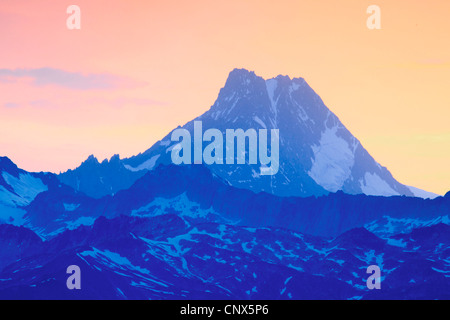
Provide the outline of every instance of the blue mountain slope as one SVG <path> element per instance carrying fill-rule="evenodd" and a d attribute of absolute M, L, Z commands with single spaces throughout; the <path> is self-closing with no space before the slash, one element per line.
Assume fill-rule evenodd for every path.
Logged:
<path fill-rule="evenodd" d="M 19 169 L 11 161 L 2 158 L 2 196 L 13 201 L 8 204 L 22 211 L 20 218 L 12 220 L 17 226 L 0 223 L 0 298 L 5 299 L 312 299 L 449 299 L 449 236 L 450 194 L 430 200 L 402 196 L 386 197 L 347 194 L 340 192 L 318 197 L 283 197 L 237 188 L 204 166 L 198 165 L 185 166 L 161 165 L 148 172 L 127 189 L 98 199 L 92 198 L 58 181 L 53 174 L 29 173 Z M 80 266 L 82 273 L 82 291 L 73 291 L 66 289 L 67 267 L 73 264 Z M 367 267 L 374 264 L 380 266 L 382 273 L 382 290 L 372 291 L 366 288 Z"/>
<path fill-rule="evenodd" d="M 42 240 L 33 232 L 23 227 L 18 227 L 7 224 L 0 224 L 0 270 L 9 264 L 18 261 L 22 258 L 33 253 L 34 250 L 39 250 L 42 245 Z"/>
<path fill-rule="evenodd" d="M 277 174 L 270 176 L 260 174 L 261 164 L 248 164 L 248 155 L 246 165 L 222 165 L 214 164 L 207 166 L 211 171 L 234 186 L 258 192 L 262 191 L 281 196 L 318 196 L 341 190 L 346 193 L 388 196 L 397 195 L 432 197 L 436 195 L 406 186 L 396 181 L 388 170 L 377 163 L 361 144 L 326 106 L 304 79 L 281 76 L 266 80 L 244 69 L 235 69 L 230 74 L 216 101 L 208 111 L 182 126 L 190 132 L 193 138 L 194 121 L 202 121 L 203 132 L 210 128 L 217 128 L 225 135 L 227 129 L 279 129 L 280 166 Z M 171 132 L 143 153 L 118 162 L 118 158 L 101 164 L 92 163 L 87 170 L 87 163 L 93 162 L 91 157 L 79 168 L 59 175 L 61 181 L 93 197 L 98 197 L 126 189 L 147 170 L 152 170 L 160 164 L 172 164 L 171 151 L 178 142 L 171 141 Z M 224 145 L 224 156 L 227 151 Z"/>
<path fill-rule="evenodd" d="M 58 175 L 61 182 L 71 187 L 75 190 L 80 191 L 94 198 L 100 198 L 105 195 L 113 194 L 120 190 L 129 188 L 134 182 L 145 174 L 145 171 L 132 171 L 125 168 L 118 155 L 113 156 L 110 160 L 105 160 L 100 163 L 98 161 L 92 154 L 87 160 L 82 163 L 79 167 L 74 170 L 69 170 Z"/>
<path fill-rule="evenodd" d="M 26 221 L 24 216 L 26 212 L 23 208 L 30 204 L 39 194 L 53 188 L 57 187 L 61 184 L 54 174 L 48 173 L 34 173 L 28 172 L 19 168 L 7 157 L 0 157 L 0 223 L 5 222 L 16 225 L 23 225 Z"/>
<path fill-rule="evenodd" d="M 203 129 L 216 128 L 225 133 L 225 129 L 279 129 L 280 147 L 280 170 L 275 176 L 260 176 L 260 165 L 214 165 L 208 166 L 212 171 L 235 186 L 252 190 L 256 192 L 262 191 L 283 196 L 302 196 L 321 195 L 340 190 L 352 194 L 385 195 L 414 195 L 409 188 L 397 182 L 386 168 L 379 165 L 340 121 L 324 104 L 321 99 L 302 78 L 291 79 L 285 75 L 266 80 L 244 69 L 236 69 L 231 72 L 214 105 L 205 113 L 182 127 L 193 133 L 193 121 L 198 120 L 202 121 Z M 155 159 L 156 163 L 170 163 L 170 151 L 175 144 L 170 138 L 171 133 L 141 155 L 123 161 L 134 167 L 138 167 L 150 159 Z"/>
<path fill-rule="evenodd" d="M 360 195 L 350 195 L 340 192 L 318 197 L 279 197 L 265 193 L 256 194 L 251 191 L 230 186 L 228 182 L 214 174 L 204 166 L 196 165 L 186 166 L 162 165 L 149 172 L 128 189 L 117 192 L 114 196 L 107 196 L 100 199 L 93 199 L 64 185 L 40 194 L 36 198 L 26 209 L 27 226 L 46 238 L 53 237 L 66 229 L 73 229 L 80 225 L 91 225 L 98 216 L 105 216 L 110 218 L 122 215 L 145 217 L 150 217 L 167 213 L 175 213 L 187 220 L 202 220 L 256 227 L 275 227 L 288 228 L 299 232 L 323 236 L 336 236 L 350 229 L 367 225 L 372 231 L 383 225 L 383 217 L 400 220 L 400 225 L 404 222 L 400 219 L 413 219 L 419 226 L 422 222 L 450 216 L 450 197 L 441 197 L 431 200 L 408 197 L 380 197 Z"/>
<path fill-rule="evenodd" d="M 158 198 L 173 199 L 171 207 L 183 207 L 183 203 L 187 200 L 197 204 L 200 209 L 217 213 L 222 217 L 239 224 L 261 227 L 270 226 L 281 227 L 311 234 L 326 236 L 334 236 L 352 228 L 358 227 L 385 216 L 397 218 L 407 217 L 415 219 L 429 219 L 437 217 L 450 215 L 450 204 L 448 199 L 440 197 L 433 200 L 425 200 L 417 198 L 401 197 L 377 197 L 361 195 L 352 196 L 339 192 L 328 196 L 303 198 L 297 197 L 278 197 L 264 193 L 256 194 L 248 190 L 235 188 L 230 186 L 220 178 L 216 177 L 208 170 L 201 166 L 187 166 L 183 167 L 171 165 L 166 167 L 160 167 L 146 175 L 128 190 L 120 192 L 112 199 L 112 206 L 107 209 L 108 213 L 143 215 L 151 215 L 158 212 Z"/>
<path fill-rule="evenodd" d="M 388 244 L 387 240 L 378 238 L 363 228 L 353 229 L 335 238 L 323 238 L 310 236 L 283 229 L 267 228 L 251 228 L 208 222 L 191 225 L 175 214 L 166 214 L 155 217 L 143 218 L 121 216 L 113 219 L 100 218 L 91 226 L 84 226 L 72 231 L 67 231 L 50 240 L 40 244 L 40 250 L 29 251 L 20 261 L 12 263 L 0 270 L 0 298 L 7 299 L 22 298 L 45 299 L 51 298 L 66 299 L 285 299 L 449 299 L 449 292 L 448 237 L 429 237 L 425 240 L 430 250 L 423 251 L 413 245 L 419 234 L 448 234 L 450 226 L 444 225 L 415 229 L 410 235 L 403 237 L 407 244 L 404 248 Z M 366 286 L 366 268 L 372 264 L 380 265 L 382 272 L 382 290 L 370 291 Z M 82 273 L 82 290 L 66 290 L 65 282 L 67 278 L 66 267 L 72 264 L 80 266 Z"/>

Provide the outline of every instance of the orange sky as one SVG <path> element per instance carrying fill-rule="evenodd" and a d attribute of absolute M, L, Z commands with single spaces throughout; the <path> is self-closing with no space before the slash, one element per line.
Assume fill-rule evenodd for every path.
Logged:
<path fill-rule="evenodd" d="M 97 0 L 0 0 L 0 154 L 8 156 L 25 170 L 57 172 L 76 167 L 91 153 L 102 159 L 118 153 L 124 158 L 145 150 L 175 127 L 188 121 L 206 111 L 214 102 L 230 71 L 236 67 L 249 69 L 268 79 L 280 74 L 304 78 L 378 162 L 387 167 L 400 182 L 441 194 L 450 189 L 450 79 L 450 0 L 387 0 L 326 0 L 304 1 L 224 0 L 187 1 Z M 62 84 L 32 80 L 39 68 L 61 70 L 51 79 L 60 79 L 68 72 L 90 81 L 83 88 L 78 81 Z M 81 7 L 81 30 L 68 30 L 66 26 L 66 9 L 71 3 Z M 381 30 L 370 30 L 366 27 L 367 7 L 376 3 L 381 9 Z M 26 75 L 17 76 L 19 68 Z"/>

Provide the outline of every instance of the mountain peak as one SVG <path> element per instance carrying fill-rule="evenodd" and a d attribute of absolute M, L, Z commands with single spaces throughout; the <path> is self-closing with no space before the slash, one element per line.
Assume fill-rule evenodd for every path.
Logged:
<path fill-rule="evenodd" d="M 139 172 L 140 171 L 134 172 L 127 169 L 122 162 L 119 155 L 115 153 L 109 160 L 105 159 L 100 163 L 94 155 L 90 155 L 79 167 L 73 170 L 69 170 L 63 173 L 59 174 L 58 178 L 63 183 L 70 186 L 77 191 L 81 191 L 92 197 L 97 198 L 110 194 L 114 194 L 119 190 L 129 188 L 134 182 L 145 174 L 145 171 Z"/>
<path fill-rule="evenodd" d="M 248 70 L 244 68 L 234 68 L 229 74 L 228 78 L 239 77 L 252 76 L 256 76 L 255 72 L 253 71 Z"/>
<path fill-rule="evenodd" d="M 214 174 L 236 187 L 283 196 L 318 196 L 341 190 L 346 193 L 389 196 L 396 195 L 413 195 L 410 189 L 395 180 L 387 169 L 376 162 L 333 112 L 324 103 L 320 97 L 302 77 L 294 78 L 282 74 L 267 80 L 251 71 L 237 68 L 231 71 L 215 102 L 208 111 L 182 126 L 193 136 L 195 127 L 194 121 L 202 121 L 202 131 L 213 128 L 225 134 L 228 129 L 257 130 L 268 130 L 275 129 L 279 134 L 279 172 L 271 177 L 260 174 L 262 167 L 259 163 L 234 166 L 213 164 L 208 167 Z M 98 186 L 103 186 L 104 191 L 124 189 L 123 185 L 112 187 L 107 185 L 105 177 L 107 168 L 115 168 L 127 175 L 145 170 L 151 170 L 159 165 L 172 163 L 171 152 L 177 142 L 171 140 L 170 133 L 145 152 L 129 159 L 120 160 L 124 165 L 117 168 L 116 161 L 120 159 L 113 157 L 102 169 Z M 78 188 L 78 178 L 75 174 L 72 180 L 64 182 Z M 128 182 L 144 173 L 130 177 Z M 92 172 L 89 171 L 87 180 L 91 179 Z M 92 155 L 89 160 L 98 162 Z"/>
<path fill-rule="evenodd" d="M 263 77 L 257 75 L 254 71 L 250 71 L 244 68 L 234 68 L 229 74 L 226 82 L 226 86 L 233 85 L 233 86 L 240 85 L 246 86 L 255 81 L 260 81 L 258 82 L 267 81 L 272 81 L 276 80 L 280 85 L 290 85 L 293 83 L 297 84 L 301 84 L 306 82 L 304 78 L 300 77 L 296 77 L 291 79 L 289 75 L 280 74 L 273 78 L 268 79 L 264 79 Z"/>
<path fill-rule="evenodd" d="M 395 180 L 387 169 L 377 163 L 340 121 L 338 117 L 329 110 L 320 97 L 307 83 L 303 78 L 293 78 L 282 74 L 267 80 L 246 69 L 234 69 L 230 73 L 215 102 L 209 110 L 193 120 L 202 121 L 203 130 L 214 128 L 224 133 L 229 129 L 240 129 L 244 130 L 278 129 L 280 145 L 279 161 L 280 169 L 277 175 L 270 177 L 260 175 L 261 166 L 257 164 L 232 167 L 224 165 L 213 165 L 209 167 L 216 175 L 228 181 L 231 185 L 257 192 L 263 191 L 283 196 L 302 196 L 321 195 L 340 190 L 346 193 L 355 194 L 363 193 L 373 195 L 412 195 L 410 190 Z M 140 156 L 125 160 L 137 167 L 155 159 L 155 165 L 171 163 L 170 152 L 174 145 L 167 136 Z M 193 134 L 195 121 L 190 121 L 183 127 Z"/>
<path fill-rule="evenodd" d="M 17 166 L 7 157 L 5 156 L 3 157 L 4 156 L 0 157 L 0 168 L 6 167 L 10 167 L 17 168 Z"/>
<path fill-rule="evenodd" d="M 277 76 L 274 79 L 278 80 L 276 81 L 285 82 L 290 82 L 292 81 L 290 77 L 287 75 L 281 75 L 281 74 Z"/>
<path fill-rule="evenodd" d="M 5 171 L 15 176 L 17 176 L 20 171 L 20 170 L 15 163 L 11 161 L 8 157 L 0 157 L 0 172 L 3 171 Z"/>
<path fill-rule="evenodd" d="M 92 154 L 82 163 L 93 163 L 97 164 L 99 163 L 97 158 Z"/>
<path fill-rule="evenodd" d="M 119 154 L 115 154 L 108 160 L 106 157 L 102 162 L 102 164 L 119 164 L 120 162 L 120 156 Z"/>
<path fill-rule="evenodd" d="M 257 76 L 254 71 L 250 71 L 245 69 L 238 69 L 236 68 L 231 71 L 227 79 L 225 87 L 239 88 L 240 87 L 246 87 L 250 84 L 253 83 L 258 80 L 261 81 L 265 81 L 261 77 Z"/>
<path fill-rule="evenodd" d="M 363 227 L 358 227 L 349 230 L 343 233 L 334 239 L 334 243 L 345 244 L 351 244 L 359 246 L 363 248 L 368 247 L 375 249 L 380 248 L 385 244 L 385 241 L 381 239 Z"/>

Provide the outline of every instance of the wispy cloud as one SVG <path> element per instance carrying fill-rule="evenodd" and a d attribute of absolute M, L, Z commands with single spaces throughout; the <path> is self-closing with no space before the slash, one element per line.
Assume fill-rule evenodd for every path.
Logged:
<path fill-rule="evenodd" d="M 134 80 L 130 78 L 106 73 L 98 74 L 86 74 L 74 72 L 71 72 L 60 69 L 45 67 L 46 68 L 22 69 L 0 69 L 0 82 L 7 83 L 13 82 L 22 78 L 28 78 L 32 79 L 34 85 L 38 86 L 55 85 L 76 90 L 103 90 L 136 87 L 144 85 L 144 82 Z"/>
<path fill-rule="evenodd" d="M 5 106 L 3 107 L 10 108 L 15 108 L 19 106 L 19 104 L 12 102 L 8 102 L 3 104 Z"/>
<path fill-rule="evenodd" d="M 102 97 L 97 97 L 93 98 L 88 98 L 84 100 L 84 105 L 95 106 L 99 106 L 99 105 L 117 108 L 132 106 L 162 107 L 167 106 L 166 102 L 150 99 L 144 98 L 126 97 L 112 98 L 110 99 Z M 7 102 L 0 106 L 7 108 L 31 107 L 42 108 L 58 108 L 62 106 L 68 106 L 67 102 L 62 103 L 61 101 L 57 101 L 45 99 L 34 100 L 17 102 Z"/>
<path fill-rule="evenodd" d="M 97 97 L 90 100 L 89 102 L 94 104 L 99 103 L 112 106 L 115 107 L 122 107 L 130 105 L 141 106 L 167 106 L 167 103 L 165 102 L 152 99 L 145 98 L 123 97 L 109 99 L 101 97 Z"/>

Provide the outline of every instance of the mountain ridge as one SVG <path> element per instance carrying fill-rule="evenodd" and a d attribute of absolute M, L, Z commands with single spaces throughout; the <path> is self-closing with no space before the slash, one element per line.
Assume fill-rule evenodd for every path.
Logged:
<path fill-rule="evenodd" d="M 42 242 L 35 236 L 32 242 L 22 247 L 11 246 L 9 253 L 20 260 L 13 259 L 0 266 L 0 298 L 6 299 L 243 299 L 448 299 L 449 278 L 445 259 L 448 254 L 448 225 L 439 224 L 431 227 L 417 228 L 408 234 L 395 234 L 385 239 L 379 238 L 363 228 L 352 229 L 335 238 L 321 238 L 276 228 L 255 229 L 211 222 L 207 223 L 186 224 L 174 213 L 156 217 L 132 217 L 122 216 L 110 219 L 100 218 L 92 225 L 65 232 L 50 240 Z M 66 290 L 67 265 L 78 265 L 82 271 L 82 290 Z M 382 276 L 382 290 L 370 290 L 366 287 L 367 267 L 374 264 L 380 265 Z M 15 226 L 12 231 L 33 238 L 32 233 Z M 389 240 L 402 238 L 401 245 Z M 0 226 L 0 244 L 3 234 Z"/>
<path fill-rule="evenodd" d="M 275 177 L 265 177 L 258 175 L 259 169 L 258 165 L 241 167 L 229 167 L 217 165 L 210 165 L 211 170 L 228 181 L 233 185 L 255 191 L 264 191 L 278 195 L 299 196 L 319 195 L 340 190 L 352 194 L 364 193 L 370 195 L 414 195 L 409 188 L 397 182 L 389 171 L 377 163 L 340 121 L 325 105 L 322 100 L 307 83 L 303 78 L 293 78 L 280 75 L 274 78 L 266 80 L 245 69 L 234 69 L 230 74 L 216 101 L 209 110 L 181 127 L 193 132 L 193 121 L 202 121 L 204 129 L 217 128 L 223 132 L 228 128 L 257 129 L 268 128 L 278 128 L 280 132 L 280 171 Z M 170 163 L 170 149 L 176 144 L 171 142 L 170 133 L 142 154 L 122 160 L 126 163 L 136 166 L 152 157 L 157 157 L 156 163 Z"/>
<path fill-rule="evenodd" d="M 41 237 L 55 236 L 62 230 L 75 227 L 81 224 L 91 224 L 100 216 L 111 218 L 123 215 L 142 217 L 171 213 L 176 213 L 188 220 L 204 219 L 254 227 L 284 227 L 304 233 L 323 236 L 337 235 L 354 227 L 360 227 L 387 216 L 397 219 L 411 218 L 426 221 L 443 216 L 450 216 L 450 204 L 447 198 L 441 197 L 431 200 L 401 196 L 388 197 L 345 194 L 341 191 L 320 196 L 300 197 L 282 197 L 263 192 L 255 193 L 250 190 L 234 187 L 225 180 L 211 172 L 205 165 L 175 165 L 161 165 L 148 172 L 128 189 L 119 191 L 114 196 L 108 195 L 100 199 L 90 198 L 68 187 L 63 187 L 42 193 L 26 208 L 28 225 L 34 230 L 40 230 Z"/>
<path fill-rule="evenodd" d="M 303 78 L 292 78 L 282 75 L 266 80 L 247 69 L 234 69 L 230 73 L 215 102 L 209 110 L 178 128 L 187 129 L 193 137 L 193 121 L 202 121 L 203 129 L 216 128 L 223 133 L 228 129 L 280 129 L 280 170 L 275 176 L 261 176 L 259 165 L 243 165 L 223 165 L 213 164 L 209 166 L 210 170 L 233 185 L 257 192 L 262 191 L 282 196 L 299 196 L 322 195 L 341 190 L 350 194 L 381 195 L 385 196 L 398 195 L 417 196 L 425 198 L 432 198 L 438 195 L 399 183 L 386 168 L 376 162 L 358 140 L 345 127 L 336 115 L 329 110 L 320 97 Z M 135 181 L 142 176 L 144 171 L 152 170 L 160 164 L 171 164 L 171 150 L 177 143 L 170 140 L 173 130 L 142 153 L 119 161 L 121 165 L 117 163 L 117 155 L 111 158 L 116 164 L 115 171 L 126 183 L 121 183 L 109 177 L 105 181 L 104 176 L 113 176 L 113 172 L 107 173 L 108 161 L 100 163 L 92 163 L 90 171 L 98 174 L 86 177 L 85 168 L 78 168 L 59 175 L 60 180 L 76 189 L 96 198 L 128 188 Z M 81 185 L 91 185 L 90 189 Z"/>

